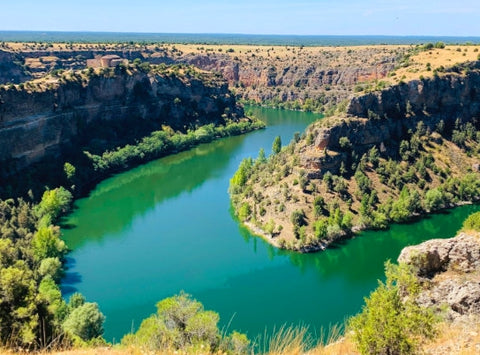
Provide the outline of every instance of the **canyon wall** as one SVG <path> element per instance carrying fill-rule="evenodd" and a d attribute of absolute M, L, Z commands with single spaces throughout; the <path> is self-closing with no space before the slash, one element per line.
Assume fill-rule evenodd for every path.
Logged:
<path fill-rule="evenodd" d="M 10 175 L 34 163 L 45 159 L 56 158 L 73 146 L 83 146 L 94 139 L 102 149 L 109 149 L 119 144 L 125 144 L 124 135 L 133 140 L 165 125 L 183 131 L 207 123 L 223 123 L 226 119 L 236 120 L 243 117 L 243 110 L 236 104 L 235 99 L 230 93 L 226 82 L 215 75 L 202 72 L 201 77 L 170 73 L 163 74 L 138 70 L 123 71 L 118 68 L 105 71 L 85 77 L 78 73 L 48 84 L 42 89 L 32 90 L 28 87 L 0 87 L 0 164 L 3 176 Z"/>
<path fill-rule="evenodd" d="M 421 120 L 427 128 L 434 130 L 441 120 L 447 128 L 452 127 L 459 118 L 461 123 L 476 122 L 480 119 L 480 72 L 478 63 L 471 66 L 465 75 L 451 73 L 429 79 L 411 81 L 407 84 L 393 86 L 379 92 L 374 92 L 353 98 L 348 105 L 346 117 L 340 120 L 336 119 L 335 124 L 330 127 L 324 128 L 318 133 L 316 141 L 317 148 L 336 150 L 340 149 L 339 143 L 340 137 L 347 137 L 355 148 L 364 150 L 383 143 L 386 146 L 400 140 L 409 129 L 414 129 Z"/>

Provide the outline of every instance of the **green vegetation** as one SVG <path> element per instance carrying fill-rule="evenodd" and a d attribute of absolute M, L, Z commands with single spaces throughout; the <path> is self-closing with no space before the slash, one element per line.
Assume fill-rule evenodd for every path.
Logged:
<path fill-rule="evenodd" d="M 379 286 L 366 300 L 361 313 L 350 319 L 348 328 L 353 331 L 353 337 L 361 354 L 418 354 L 420 345 L 426 340 L 433 338 L 436 333 L 435 325 L 436 320 L 431 310 L 420 307 L 415 300 L 420 290 L 420 285 L 411 267 L 405 264 L 396 265 L 386 262 L 386 274 L 387 278 L 385 283 L 379 282 Z"/>
<path fill-rule="evenodd" d="M 196 145 L 224 137 L 242 134 L 265 126 L 261 121 L 240 116 L 243 111 L 235 109 L 235 101 L 228 91 L 216 89 L 225 83 L 218 75 L 202 71 L 185 64 L 153 65 L 136 59 L 132 64 L 120 64 L 114 68 L 86 69 L 79 71 L 69 71 L 55 72 L 55 76 L 42 80 L 26 82 L 25 93 L 40 92 L 54 92 L 62 85 L 69 85 L 80 90 L 87 85 L 98 85 L 99 80 L 125 76 L 132 77 L 145 74 L 155 75 L 174 87 L 189 87 L 192 82 L 200 81 L 205 88 L 205 98 L 213 108 L 207 112 L 194 98 L 172 96 L 160 99 L 167 102 L 163 107 L 159 117 L 140 119 L 134 114 L 121 120 L 111 120 L 90 125 L 84 122 L 79 124 L 77 140 L 82 144 L 62 151 L 64 161 L 58 160 L 43 161 L 32 165 L 20 174 L 11 174 L 16 168 L 16 161 L 8 161 L 0 166 L 0 178 L 4 182 L 0 187 L 0 197 L 24 196 L 30 188 L 38 197 L 46 186 L 67 186 L 77 195 L 85 193 L 96 182 L 114 172 L 118 172 L 166 155 L 189 149 Z M 147 88 L 141 82 L 137 82 L 131 91 L 136 100 L 145 100 Z M 7 86 L 0 85 L 0 90 L 11 90 Z M 13 90 L 20 90 L 18 86 L 13 86 Z"/>
<path fill-rule="evenodd" d="M 480 212 L 478 212 L 471 215 L 464 221 L 463 225 L 462 230 L 467 231 L 472 230 L 478 232 L 480 232 Z"/>
<path fill-rule="evenodd" d="M 214 353 L 218 351 L 228 354 L 247 354 L 251 353 L 250 342 L 246 336 L 235 331 L 227 336 L 222 336 L 218 327 L 219 316 L 216 312 L 204 310 L 203 305 L 199 302 L 191 298 L 191 296 L 182 292 L 178 295 L 163 300 L 157 303 L 157 313 L 144 320 L 136 333 L 126 335 L 122 340 L 122 344 L 126 346 L 134 346 L 145 351 L 179 351 L 189 353 L 196 353 L 200 351 L 204 353 Z"/>
<path fill-rule="evenodd" d="M 282 145 L 281 138 L 282 137 L 278 136 L 274 139 L 272 146 L 272 151 L 275 155 L 276 154 L 280 153 Z"/>
<path fill-rule="evenodd" d="M 0 346 L 13 347 L 32 350 L 75 343 L 79 344 L 93 340 L 101 342 L 104 318 L 95 303 L 87 303 L 81 295 L 73 295 L 68 305 L 62 298 L 58 283 L 63 273 L 62 261 L 68 248 L 60 237 L 60 229 L 53 224 L 62 213 L 68 212 L 72 198 L 71 192 L 62 188 L 45 191 L 39 204 L 35 205 L 22 199 L 0 200 L 0 291 L 2 295 L 0 305 Z"/>
<path fill-rule="evenodd" d="M 148 137 L 145 137 L 135 145 L 128 145 L 120 147 L 115 150 L 105 152 L 101 155 L 92 154 L 87 151 L 84 152 L 93 165 L 93 169 L 97 172 L 106 173 L 114 171 L 124 170 L 131 167 L 166 155 L 170 153 L 177 152 L 189 149 L 196 145 L 224 137 L 242 134 L 255 129 L 265 128 L 264 123 L 258 120 L 249 120 L 241 122 L 230 122 L 223 126 L 215 126 L 213 123 L 202 126 L 195 130 L 190 130 L 186 133 L 175 132 L 166 130 L 152 132 Z"/>
<path fill-rule="evenodd" d="M 351 234 L 353 229 L 383 229 L 393 222 L 400 223 L 409 221 L 420 215 L 437 211 L 467 201 L 477 201 L 480 197 L 480 176 L 473 168 L 480 155 L 480 136 L 477 132 L 478 122 L 445 122 L 441 120 L 434 125 L 428 126 L 421 121 L 396 141 L 388 141 L 389 147 L 372 145 L 366 148 L 354 146 L 351 141 L 353 135 L 339 137 L 337 142 L 331 142 L 332 150 L 324 149 L 323 154 L 311 146 L 314 137 L 322 128 L 322 122 L 310 126 L 302 137 L 295 138 L 288 146 L 281 148 L 276 138 L 272 147 L 273 154 L 267 158 L 262 154 L 262 159 L 245 159 L 230 182 L 230 195 L 237 215 L 241 221 L 264 231 L 273 243 L 282 248 L 309 251 L 322 249 L 334 242 Z M 316 168 L 308 170 L 304 162 L 313 155 L 316 165 L 330 167 L 319 174 Z M 272 229 L 272 225 L 281 227 Z"/>

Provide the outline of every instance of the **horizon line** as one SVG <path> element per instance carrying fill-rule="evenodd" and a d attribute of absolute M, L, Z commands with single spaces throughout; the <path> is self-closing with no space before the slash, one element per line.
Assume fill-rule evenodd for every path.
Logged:
<path fill-rule="evenodd" d="M 224 36 L 222 35 L 249 36 L 270 36 L 293 37 L 401 37 L 409 37 L 452 38 L 480 38 L 480 35 L 457 35 L 407 34 L 328 34 L 287 34 L 265 33 L 216 32 L 150 32 L 128 31 L 109 31 L 87 30 L 16 30 L 0 29 L 0 33 L 4 32 L 39 33 L 68 33 L 113 34 L 128 34 L 151 35 L 217 35 Z"/>

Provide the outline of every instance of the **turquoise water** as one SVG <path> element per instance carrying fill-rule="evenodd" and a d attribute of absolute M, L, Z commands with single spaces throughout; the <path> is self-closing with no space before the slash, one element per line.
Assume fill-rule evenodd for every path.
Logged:
<path fill-rule="evenodd" d="M 320 117 L 314 114 L 252 107 L 253 113 L 267 122 L 269 128 L 242 136 L 227 138 L 172 156 L 155 161 L 104 181 L 86 198 L 76 201 L 75 210 L 65 221 L 64 238 L 72 251 L 68 256 L 68 270 L 62 286 L 65 297 L 75 291 L 83 293 L 88 300 L 98 302 L 106 316 L 105 333 L 106 340 L 118 342 L 124 334 L 138 327 L 142 319 L 154 312 L 156 302 L 184 290 L 221 315 L 221 325 L 247 333 L 251 338 L 285 324 L 305 324 L 315 333 L 359 311 L 364 299 L 383 276 L 383 265 L 386 259 L 394 260 L 404 246 L 435 237 L 453 237 L 466 216 L 480 206 L 467 206 L 408 225 L 394 225 L 389 231 L 364 233 L 342 246 L 323 253 L 303 255 L 275 249 L 241 227 L 233 217 L 227 191 L 230 178 L 243 158 L 257 155 L 261 146 L 269 153 L 274 137 L 280 134 L 283 142 L 289 142 L 295 132 L 302 132 L 307 125 Z"/>

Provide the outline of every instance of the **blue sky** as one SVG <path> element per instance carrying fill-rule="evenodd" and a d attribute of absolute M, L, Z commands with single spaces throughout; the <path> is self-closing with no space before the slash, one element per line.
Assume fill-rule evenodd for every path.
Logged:
<path fill-rule="evenodd" d="M 71 1 L 45 0 L 3 0 L 0 6 L 0 30 L 71 31 L 151 32 L 184 33 L 225 33 L 323 35 L 405 35 L 480 36 L 480 0 L 434 1 L 410 0 L 339 0 L 335 1 L 319 0 L 301 0 L 297 1 L 273 0 L 211 0 L 203 1 L 181 0 L 160 1 L 148 0 L 80 0 Z"/>

